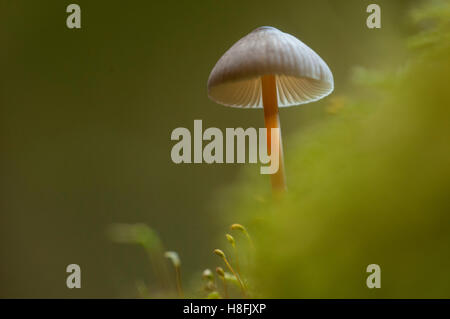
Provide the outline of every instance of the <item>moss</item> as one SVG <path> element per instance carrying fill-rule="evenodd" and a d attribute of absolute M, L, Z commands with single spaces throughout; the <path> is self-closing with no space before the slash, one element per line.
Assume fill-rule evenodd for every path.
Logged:
<path fill-rule="evenodd" d="M 448 2 L 432 2 L 412 14 L 417 33 L 404 41 L 410 47 L 409 59 L 396 69 L 387 71 L 359 69 L 355 71 L 353 92 L 364 90 L 368 94 L 354 94 L 331 100 L 321 123 L 292 135 L 287 142 L 285 150 L 289 192 L 280 200 L 271 200 L 268 179 L 248 171 L 240 182 L 222 194 L 221 204 L 225 205 L 224 219 L 229 223 L 237 220 L 247 225 L 254 238 L 256 249 L 250 279 L 263 297 L 312 298 L 380 297 L 385 298 L 450 298 L 450 130 L 450 94 L 448 88 L 450 69 L 449 57 L 450 53 L 450 6 Z M 381 289 L 367 289 L 366 284 L 366 266 L 373 263 L 381 265 Z"/>

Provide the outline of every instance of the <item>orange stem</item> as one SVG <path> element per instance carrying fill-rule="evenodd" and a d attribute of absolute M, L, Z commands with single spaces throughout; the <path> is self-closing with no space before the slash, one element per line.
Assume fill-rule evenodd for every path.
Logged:
<path fill-rule="evenodd" d="M 279 164 L 279 168 L 277 172 L 271 175 L 272 188 L 274 192 L 282 192 L 286 190 L 285 174 L 284 169 L 283 150 L 281 136 L 281 130 L 279 120 L 277 94 L 276 79 L 275 75 L 265 75 L 261 77 L 262 89 L 262 95 L 264 111 L 265 124 L 267 131 L 267 151 L 269 156 L 271 153 L 271 146 L 273 142 L 278 144 Z M 279 128 L 279 141 L 271 141 L 271 128 Z"/>

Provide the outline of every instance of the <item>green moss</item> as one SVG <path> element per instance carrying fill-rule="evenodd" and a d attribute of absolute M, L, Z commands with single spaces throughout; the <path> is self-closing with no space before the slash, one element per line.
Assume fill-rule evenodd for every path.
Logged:
<path fill-rule="evenodd" d="M 225 219 L 228 223 L 238 221 L 247 225 L 255 240 L 256 251 L 250 273 L 252 282 L 263 297 L 314 298 L 378 297 L 387 298 L 450 298 L 450 80 L 450 25 L 449 2 L 432 2 L 430 6 L 412 13 L 418 33 L 404 41 L 411 47 L 410 59 L 395 70 L 386 71 L 357 69 L 354 78 L 354 93 L 363 90 L 368 94 L 354 94 L 341 98 L 339 107 L 330 106 L 332 113 L 324 114 L 321 123 L 292 135 L 287 141 L 285 150 L 288 184 L 289 190 L 281 201 L 271 200 L 268 178 L 249 172 L 233 190 L 224 193 L 220 204 L 226 204 Z M 373 263 L 381 265 L 381 289 L 367 289 L 366 284 L 366 266 Z"/>

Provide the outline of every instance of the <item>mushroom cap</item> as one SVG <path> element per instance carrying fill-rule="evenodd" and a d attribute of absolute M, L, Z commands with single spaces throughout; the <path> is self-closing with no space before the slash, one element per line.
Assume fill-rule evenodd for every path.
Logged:
<path fill-rule="evenodd" d="M 207 85 L 209 98 L 220 104 L 233 107 L 262 108 L 261 76 L 272 74 L 276 76 L 278 104 L 281 107 L 303 104 L 318 100 L 330 94 L 334 89 L 333 75 L 326 63 L 311 49 L 297 38 L 272 27 L 263 26 L 256 29 L 235 43 L 218 61 L 210 74 Z"/>

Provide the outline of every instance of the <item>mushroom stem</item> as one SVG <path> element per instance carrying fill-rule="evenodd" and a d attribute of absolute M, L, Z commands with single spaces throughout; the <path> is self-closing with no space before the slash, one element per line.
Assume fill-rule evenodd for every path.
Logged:
<path fill-rule="evenodd" d="M 282 192 L 286 190 L 285 175 L 284 168 L 283 151 L 281 135 L 281 130 L 279 120 L 277 94 L 276 79 L 275 75 L 264 75 L 261 77 L 262 89 L 262 95 L 264 111 L 265 124 L 267 131 L 267 152 L 269 156 L 271 153 L 271 128 L 279 128 L 279 141 L 272 141 L 278 144 L 279 164 L 279 168 L 277 172 L 271 175 L 272 188 L 274 192 Z"/>

